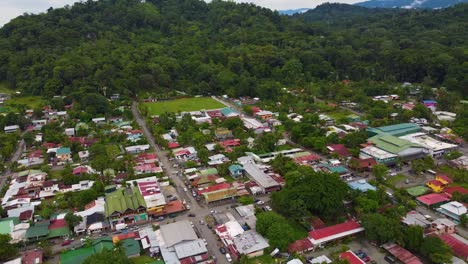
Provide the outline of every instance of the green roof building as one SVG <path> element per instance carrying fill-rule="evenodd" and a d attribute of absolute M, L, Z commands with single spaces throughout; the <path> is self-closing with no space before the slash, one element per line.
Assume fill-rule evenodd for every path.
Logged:
<path fill-rule="evenodd" d="M 423 147 L 419 145 L 397 137 L 387 134 L 379 134 L 368 139 L 368 141 L 372 142 L 376 147 L 387 152 L 397 155 L 404 160 L 419 158 L 427 155 L 428 151 Z"/>
<path fill-rule="evenodd" d="M 19 219 L 16 217 L 9 217 L 11 218 L 6 218 L 0 219 L 0 234 L 10 234 L 13 230 L 15 225 L 18 224 L 19 224 Z"/>
<path fill-rule="evenodd" d="M 126 256 L 130 258 L 132 257 L 136 257 L 140 255 L 140 250 L 141 250 L 139 242 L 133 239 L 126 239 L 122 241 L 122 246 L 124 249 Z"/>
<path fill-rule="evenodd" d="M 218 170 L 215 168 L 207 168 L 209 169 L 201 170 L 200 173 L 202 175 L 214 175 L 218 174 Z"/>
<path fill-rule="evenodd" d="M 25 238 L 29 240 L 37 240 L 45 238 L 47 238 L 47 237 L 49 233 L 49 229 L 48 229 L 50 222 L 48 221 L 41 221 L 43 222 L 37 222 L 34 226 L 30 226 L 27 230 L 26 233 Z"/>
<path fill-rule="evenodd" d="M 143 220 L 147 220 L 146 208 L 146 204 L 144 199 L 137 187 L 129 187 L 125 188 L 121 188 L 111 193 L 106 194 L 105 213 L 106 217 L 110 217 L 113 224 L 120 222 L 129 222 L 131 223 Z"/>
<path fill-rule="evenodd" d="M 421 128 L 416 124 L 410 123 L 404 123 L 400 124 L 385 126 L 374 128 L 370 127 L 366 130 L 371 137 L 379 134 L 386 134 L 398 137 L 414 133 L 420 132 Z"/>
<path fill-rule="evenodd" d="M 427 187 L 423 186 L 417 186 L 406 189 L 406 190 L 411 196 L 416 197 L 426 194 L 429 190 Z"/>

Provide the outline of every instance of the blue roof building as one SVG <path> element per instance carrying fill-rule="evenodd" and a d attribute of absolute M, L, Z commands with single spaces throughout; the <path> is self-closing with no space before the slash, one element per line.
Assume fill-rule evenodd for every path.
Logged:
<path fill-rule="evenodd" d="M 368 183 L 366 180 L 362 179 L 361 180 L 350 182 L 348 184 L 350 188 L 354 190 L 358 190 L 362 192 L 366 192 L 369 190 L 376 191 L 377 189 L 376 187 Z"/>
<path fill-rule="evenodd" d="M 243 172 L 243 167 L 241 165 L 237 164 L 232 164 L 234 165 L 229 166 L 229 169 L 228 167 L 231 176 L 236 177 L 242 176 Z"/>

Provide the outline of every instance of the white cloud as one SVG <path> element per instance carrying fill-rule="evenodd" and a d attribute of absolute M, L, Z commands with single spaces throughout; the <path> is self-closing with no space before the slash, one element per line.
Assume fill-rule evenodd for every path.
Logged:
<path fill-rule="evenodd" d="M 45 12 L 50 7 L 59 8 L 57 7 L 62 7 L 68 4 L 71 5 L 78 0 L 0 0 L 0 26 L 8 22 L 12 19 L 24 13 L 38 13 Z M 250 2 L 260 6 L 278 10 L 304 8 L 312 8 L 320 4 L 327 2 L 356 3 L 363 0 L 234 0 L 237 2 Z"/>

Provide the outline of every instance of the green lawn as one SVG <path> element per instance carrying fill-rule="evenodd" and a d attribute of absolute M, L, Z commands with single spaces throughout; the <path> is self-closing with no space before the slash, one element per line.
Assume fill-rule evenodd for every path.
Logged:
<path fill-rule="evenodd" d="M 251 258 L 247 259 L 246 263 L 251 264 L 269 264 L 280 263 L 282 262 L 278 260 L 280 259 L 276 259 L 272 257 L 268 254 L 265 254 L 265 255 L 258 257 Z"/>
<path fill-rule="evenodd" d="M 146 264 L 161 263 L 161 261 L 156 260 L 148 256 L 144 255 L 134 258 L 131 259 L 134 264 Z"/>
<path fill-rule="evenodd" d="M 167 101 L 144 103 L 148 108 L 151 115 L 159 115 L 165 112 L 174 112 L 195 111 L 204 109 L 208 110 L 209 109 L 218 109 L 226 106 L 213 99 L 209 97 L 198 97 L 196 98 L 184 98 Z"/>
<path fill-rule="evenodd" d="M 9 89 L 5 82 L 0 82 L 0 93 L 9 94 L 13 93 L 14 91 Z"/>
<path fill-rule="evenodd" d="M 15 105 L 26 105 L 28 108 L 33 109 L 41 105 L 44 101 L 41 97 L 37 96 L 23 96 L 19 97 L 13 97 L 7 100 L 6 102 L 6 106 L 11 106 L 9 107 L 14 108 Z"/>
<path fill-rule="evenodd" d="M 392 185 L 394 186 L 398 183 L 402 182 L 406 179 L 405 175 L 399 174 L 395 175 L 397 176 L 387 176 L 387 183 Z"/>

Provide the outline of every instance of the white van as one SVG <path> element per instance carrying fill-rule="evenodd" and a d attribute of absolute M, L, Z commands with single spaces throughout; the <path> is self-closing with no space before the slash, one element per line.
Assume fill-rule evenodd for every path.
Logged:
<path fill-rule="evenodd" d="M 229 253 L 226 253 L 225 258 L 226 256 L 226 258 L 229 263 L 232 262 L 232 259 Z"/>

